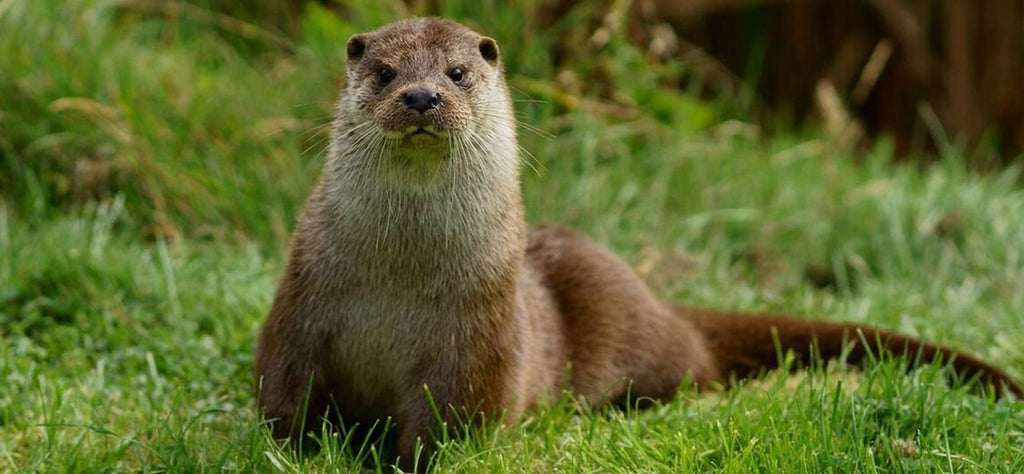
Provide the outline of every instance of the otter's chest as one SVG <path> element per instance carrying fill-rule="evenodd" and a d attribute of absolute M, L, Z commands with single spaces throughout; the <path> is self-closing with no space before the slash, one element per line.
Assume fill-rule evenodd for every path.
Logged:
<path fill-rule="evenodd" d="M 330 329 L 332 348 L 330 356 L 331 378 L 337 386 L 333 389 L 344 391 L 349 402 L 366 407 L 387 406 L 395 392 L 407 390 L 409 385 L 417 380 L 415 372 L 420 366 L 441 362 L 434 357 L 452 342 L 452 332 L 443 321 L 450 321 L 450 314 L 442 314 L 434 305 L 420 297 L 402 292 L 364 289 L 338 301 Z"/>

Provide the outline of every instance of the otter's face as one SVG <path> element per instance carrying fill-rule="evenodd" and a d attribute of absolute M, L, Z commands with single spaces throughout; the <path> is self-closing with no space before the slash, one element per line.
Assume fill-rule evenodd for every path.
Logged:
<path fill-rule="evenodd" d="M 355 35 L 348 41 L 347 96 L 341 103 L 348 109 L 340 111 L 355 131 L 363 126 L 373 129 L 384 138 L 388 146 L 398 150 L 415 150 L 421 155 L 435 149 L 442 150 L 458 145 L 459 138 L 487 132 L 480 130 L 506 110 L 507 95 L 501 75 L 498 46 L 494 40 L 480 35 L 456 23 L 446 20 L 426 18 L 398 22 L 369 33 Z"/>

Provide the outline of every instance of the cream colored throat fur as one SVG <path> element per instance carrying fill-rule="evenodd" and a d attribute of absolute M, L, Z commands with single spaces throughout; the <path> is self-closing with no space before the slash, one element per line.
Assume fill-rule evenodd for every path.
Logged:
<path fill-rule="evenodd" d="M 1004 372 L 971 356 L 893 333 L 854 325 L 811 321 L 778 315 L 744 315 L 673 306 L 660 301 L 626 264 L 578 233 L 558 227 L 526 228 L 523 219 L 513 113 L 496 43 L 456 23 L 438 19 L 412 19 L 350 38 L 346 87 L 338 103 L 328 161 L 298 223 L 286 268 L 259 338 L 256 365 L 258 400 L 277 437 L 299 437 L 303 428 L 319 431 L 320 422 L 371 425 L 378 420 L 393 419 L 400 466 L 411 467 L 418 439 L 429 453 L 439 429 L 437 415 L 450 424 L 501 416 L 510 421 L 536 403 L 566 390 L 594 403 L 624 403 L 627 397 L 646 400 L 670 398 L 684 382 L 701 387 L 777 366 L 777 343 L 807 361 L 815 348 L 825 358 L 847 353 L 853 363 L 878 350 L 920 356 L 918 361 L 949 360 L 957 373 L 1024 397 L 1024 388 Z"/>

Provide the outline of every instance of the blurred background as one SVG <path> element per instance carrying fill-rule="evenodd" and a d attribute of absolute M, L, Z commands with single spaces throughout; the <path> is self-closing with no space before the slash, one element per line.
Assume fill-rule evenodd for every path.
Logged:
<path fill-rule="evenodd" d="M 705 132 L 756 137 L 812 130 L 827 138 L 832 149 L 866 150 L 880 139 L 890 140 L 896 158 L 926 164 L 944 148 L 955 147 L 974 169 L 993 169 L 1015 162 L 1024 149 L 1024 3 L 1016 0 L 690 0 L 579 1 L 569 0 L 468 1 L 224 0 L 91 0 L 35 1 L 0 0 L 0 191 L 8 204 L 30 216 L 122 194 L 149 236 L 180 236 L 187 221 L 190 235 L 221 235 L 235 227 L 283 239 L 310 178 L 307 156 L 321 154 L 330 112 L 344 69 L 343 44 L 349 35 L 410 15 L 440 15 L 456 19 L 499 39 L 523 125 L 556 134 L 565 129 L 567 115 L 581 113 L 612 123 L 646 123 L 641 129 L 662 126 L 681 134 Z M 238 207 L 233 200 L 247 198 L 263 204 Z M 523 135 L 527 150 L 538 139 Z"/>

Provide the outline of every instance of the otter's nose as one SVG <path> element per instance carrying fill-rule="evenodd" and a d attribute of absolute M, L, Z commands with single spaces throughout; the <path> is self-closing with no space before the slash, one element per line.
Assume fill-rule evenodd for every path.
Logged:
<path fill-rule="evenodd" d="M 440 104 L 441 100 L 440 94 L 436 91 L 424 88 L 416 88 L 405 92 L 402 97 L 404 106 L 418 111 L 422 113 L 435 108 Z"/>

